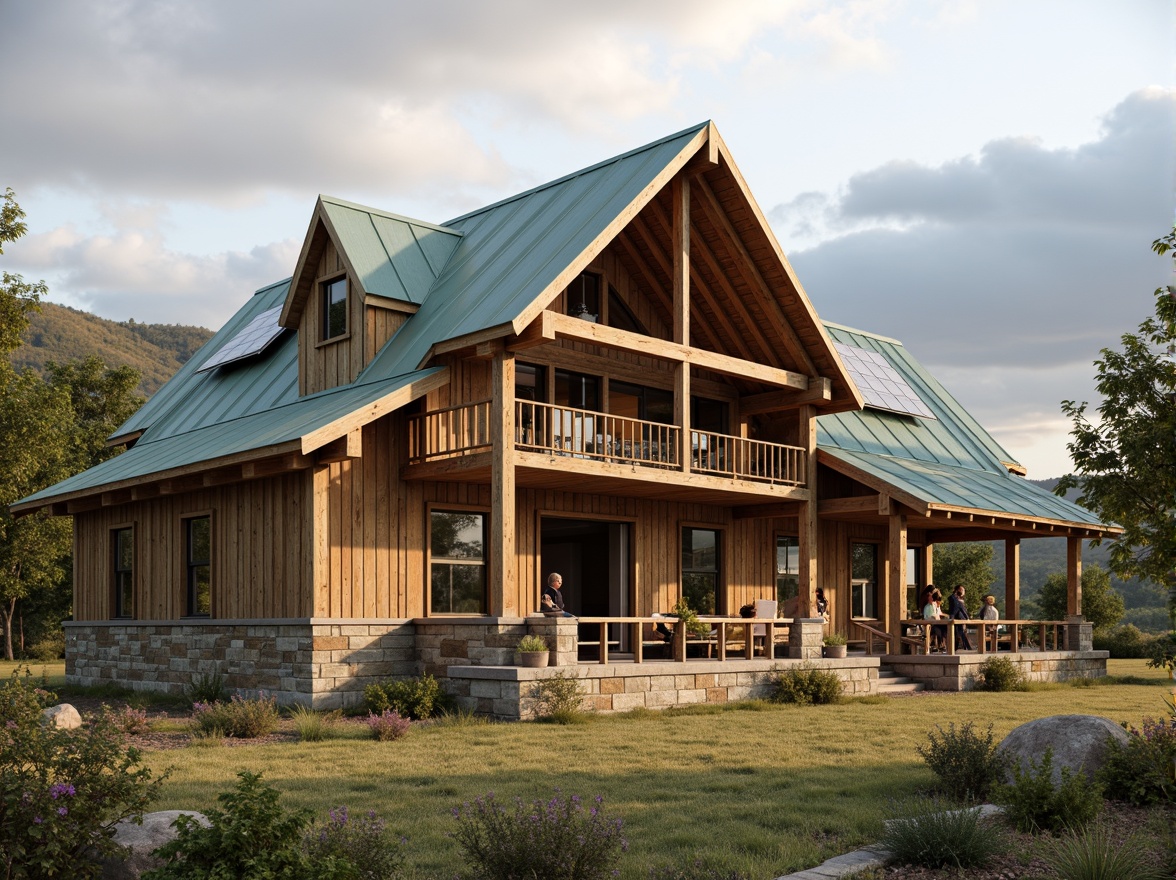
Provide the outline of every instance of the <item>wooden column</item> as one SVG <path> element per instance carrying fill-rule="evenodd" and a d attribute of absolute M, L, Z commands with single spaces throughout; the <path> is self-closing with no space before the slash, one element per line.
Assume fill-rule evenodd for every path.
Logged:
<path fill-rule="evenodd" d="M 314 617 L 328 617 L 330 612 L 329 601 L 331 587 L 330 544 L 330 511 L 329 504 L 330 465 L 315 465 L 312 470 L 310 482 L 313 536 L 311 553 L 312 563 L 309 614 Z"/>
<path fill-rule="evenodd" d="M 1080 616 L 1082 612 L 1081 580 L 1082 570 L 1081 555 L 1082 539 L 1075 537 L 1067 537 L 1067 616 Z"/>
<path fill-rule="evenodd" d="M 888 613 L 888 631 L 891 635 L 890 654 L 901 654 L 902 625 L 901 621 L 905 616 L 907 575 L 906 568 L 907 546 L 907 516 L 892 511 L 888 517 L 888 556 L 886 590 Z"/>
<path fill-rule="evenodd" d="M 797 615 L 802 618 L 813 618 L 816 614 L 816 600 L 815 591 L 818 585 L 818 544 L 816 430 L 817 425 L 816 410 L 813 405 L 803 405 L 797 410 L 798 426 L 798 443 L 805 451 L 804 476 L 809 498 L 800 506 L 798 534 L 798 569 L 799 590 Z"/>
<path fill-rule="evenodd" d="M 494 356 L 492 364 L 491 442 L 492 446 L 492 502 L 490 522 L 490 556 L 489 611 L 492 616 L 519 616 L 515 527 L 516 504 L 515 499 L 514 431 L 515 411 L 515 363 L 513 355 L 505 353 Z"/>
<path fill-rule="evenodd" d="M 1005 540 L 1005 610 L 1004 615 L 1006 619 L 1020 619 L 1020 592 L 1019 581 L 1020 559 L 1020 538 L 1010 538 Z"/>
<path fill-rule="evenodd" d="M 934 544 L 927 544 L 918 549 L 921 556 L 921 570 L 923 574 L 922 581 L 920 585 L 920 594 L 921 588 L 934 582 L 933 578 L 934 560 Z M 921 613 L 922 607 L 916 609 Z M 915 597 L 917 602 L 919 597 Z"/>
<path fill-rule="evenodd" d="M 677 175 L 671 183 L 672 203 L 673 341 L 684 346 L 690 345 L 689 307 L 690 297 L 689 283 L 690 271 L 690 182 L 684 175 Z M 690 432 L 690 406 L 691 398 L 689 362 L 677 362 L 675 373 L 675 423 L 681 430 L 679 457 L 683 473 L 690 473 L 692 440 Z"/>

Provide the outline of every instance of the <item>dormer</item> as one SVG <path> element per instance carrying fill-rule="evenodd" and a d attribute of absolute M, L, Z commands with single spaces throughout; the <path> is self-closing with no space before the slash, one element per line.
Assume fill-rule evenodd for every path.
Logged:
<path fill-rule="evenodd" d="M 279 322 L 281 326 L 297 330 L 299 341 L 299 392 L 302 396 L 353 383 L 369 362 L 419 308 L 462 235 L 444 228 L 320 195 L 316 205 Z"/>

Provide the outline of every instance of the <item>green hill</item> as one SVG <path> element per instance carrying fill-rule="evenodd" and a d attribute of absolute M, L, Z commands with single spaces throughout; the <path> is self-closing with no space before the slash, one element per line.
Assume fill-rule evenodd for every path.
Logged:
<path fill-rule="evenodd" d="M 47 361 L 64 362 L 95 355 L 111 367 L 130 366 L 139 371 L 142 378 L 138 391 L 148 398 L 183 365 L 213 335 L 212 331 L 196 326 L 161 324 L 142 324 L 134 321 L 114 322 L 86 312 L 43 301 L 40 313 L 31 314 L 29 327 L 24 336 L 25 343 L 11 355 L 11 362 L 18 369 L 31 368 L 41 373 Z"/>

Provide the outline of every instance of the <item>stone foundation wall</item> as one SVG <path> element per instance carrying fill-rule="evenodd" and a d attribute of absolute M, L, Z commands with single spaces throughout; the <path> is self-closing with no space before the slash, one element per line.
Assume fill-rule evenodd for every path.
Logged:
<path fill-rule="evenodd" d="M 805 661 L 838 673 L 847 695 L 868 695 L 878 682 L 879 659 L 861 657 L 842 660 L 747 660 L 626 663 L 611 665 L 582 665 L 540 669 L 508 667 L 449 667 L 450 688 L 463 709 L 505 720 L 533 718 L 536 709 L 531 694 L 536 682 L 558 674 L 571 675 L 580 680 L 586 709 L 607 713 L 640 708 L 656 709 L 700 703 L 719 703 L 767 696 L 773 668 L 785 668 Z"/>
<path fill-rule="evenodd" d="M 997 656 L 1015 662 L 1029 682 L 1061 682 L 1079 678 L 1106 677 L 1109 653 L 1104 651 L 1044 651 L 1030 651 L 1017 653 L 948 655 L 887 655 L 886 665 L 900 675 L 924 683 L 929 690 L 961 691 L 974 689 L 981 665 L 988 659 Z"/>

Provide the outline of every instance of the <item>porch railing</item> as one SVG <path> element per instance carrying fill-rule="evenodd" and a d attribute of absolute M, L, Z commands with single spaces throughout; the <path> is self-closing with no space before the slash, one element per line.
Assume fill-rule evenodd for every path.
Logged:
<path fill-rule="evenodd" d="M 519 449 L 604 461 L 638 464 L 655 467 L 672 468 L 678 466 L 681 429 L 675 426 L 575 408 L 530 401 L 516 401 L 516 445 Z"/>
<path fill-rule="evenodd" d="M 581 634 L 577 644 L 581 650 L 580 662 L 608 664 L 618 655 L 637 664 L 649 659 L 684 662 L 688 659 L 710 659 L 720 661 L 735 657 L 769 659 L 786 657 L 790 620 L 781 618 L 766 619 L 734 617 L 704 617 L 700 620 L 708 626 L 708 632 L 699 634 L 686 633 L 674 617 L 601 617 L 588 616 L 576 618 Z M 672 636 L 668 642 L 658 631 L 659 625 Z M 657 658 L 646 657 L 651 648 L 656 648 Z"/>
<path fill-rule="evenodd" d="M 767 483 L 798 486 L 804 484 L 805 450 L 796 447 L 715 433 L 692 431 L 692 469 L 698 472 Z"/>
<path fill-rule="evenodd" d="M 490 448 L 490 430 L 491 400 L 483 400 L 474 403 L 459 405 L 410 416 L 408 426 L 409 463 L 418 463 L 462 455 Z"/>
<path fill-rule="evenodd" d="M 980 654 L 995 653 L 1002 649 L 1014 652 L 1026 650 L 1060 650 L 1062 643 L 1060 631 L 1067 625 L 1065 621 L 1001 620 L 993 621 L 971 620 L 947 620 L 929 621 L 921 619 L 908 619 L 900 621 L 905 629 L 902 643 L 911 647 L 913 653 L 931 654 L 932 626 L 946 627 L 946 651 L 950 656 L 958 653 L 959 635 L 956 628 L 965 628 L 974 651 Z M 867 655 L 872 655 L 877 645 L 881 645 L 883 652 L 895 653 L 891 647 L 892 635 L 868 622 L 855 620 L 851 623 L 858 630 Z"/>

